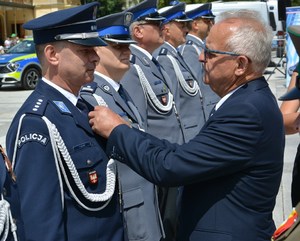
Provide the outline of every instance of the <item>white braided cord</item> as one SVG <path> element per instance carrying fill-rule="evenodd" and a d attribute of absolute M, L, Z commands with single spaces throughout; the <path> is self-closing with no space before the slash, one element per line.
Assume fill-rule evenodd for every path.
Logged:
<path fill-rule="evenodd" d="M 166 114 L 170 112 L 173 106 L 173 96 L 171 92 L 169 90 L 168 95 L 168 101 L 167 105 L 162 105 L 160 101 L 158 99 L 142 70 L 139 65 L 134 64 L 135 69 L 136 68 L 139 78 L 140 82 L 146 97 L 151 105 L 158 113 L 162 114 Z"/>
<path fill-rule="evenodd" d="M 19 240 L 17 239 L 17 235 L 16 233 L 17 227 L 12 217 L 10 206 L 10 204 L 5 200 L 2 198 L 0 201 L 0 227 L 1 241 L 5 241 L 7 239 L 9 231 L 11 231 L 11 232 L 13 236 L 13 240 L 15 241 Z M 11 230 L 8 228 L 11 227 Z"/>
<path fill-rule="evenodd" d="M 49 128 L 50 138 L 54 140 L 58 149 L 56 152 L 56 158 L 58 162 L 68 188 L 71 193 L 78 204 L 84 208 L 90 211 L 98 211 L 102 209 L 107 206 L 113 195 L 115 190 L 116 174 L 116 169 L 114 160 L 110 159 L 107 165 L 106 174 L 106 188 L 104 192 L 100 194 L 96 193 L 89 193 L 84 186 L 80 178 L 76 168 L 68 151 L 55 125 L 49 121 L 45 116 L 43 118 Z M 59 150 L 61 154 L 65 163 L 66 164 L 71 175 L 77 187 L 85 198 L 86 199 L 92 202 L 107 202 L 99 207 L 95 208 L 88 207 L 80 201 L 80 200 L 76 195 L 67 177 L 66 171 L 62 162 L 61 157 L 57 151 Z"/>
<path fill-rule="evenodd" d="M 198 84 L 194 79 L 193 83 L 193 87 L 190 87 L 186 80 L 185 79 L 183 75 L 177 62 L 174 57 L 170 55 L 166 55 L 170 60 L 174 68 L 174 70 L 175 72 L 180 85 L 184 91 L 184 92 L 190 96 L 194 96 L 198 94 L 199 88 Z"/>

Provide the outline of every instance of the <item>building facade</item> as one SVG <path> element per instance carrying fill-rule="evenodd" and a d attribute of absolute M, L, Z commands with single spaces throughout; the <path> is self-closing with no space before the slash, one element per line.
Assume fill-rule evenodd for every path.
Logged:
<path fill-rule="evenodd" d="M 31 31 L 25 30 L 21 27 L 24 23 L 34 18 L 39 17 L 48 13 L 51 12 L 80 5 L 80 0 L 5 0 L 0 2 L 0 37 L 2 44 L 5 39 L 15 33 L 18 37 L 23 38 L 27 36 L 32 36 Z"/>

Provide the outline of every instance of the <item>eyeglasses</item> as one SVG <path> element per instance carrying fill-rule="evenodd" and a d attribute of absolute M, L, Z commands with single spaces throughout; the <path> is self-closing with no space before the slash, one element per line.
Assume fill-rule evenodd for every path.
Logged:
<path fill-rule="evenodd" d="M 206 59 L 211 57 L 211 54 L 220 54 L 225 55 L 236 56 L 240 56 L 240 54 L 236 54 L 238 53 L 224 51 L 214 50 L 207 48 L 207 46 L 204 46 L 203 50 L 204 52 L 204 57 L 205 61 Z"/>

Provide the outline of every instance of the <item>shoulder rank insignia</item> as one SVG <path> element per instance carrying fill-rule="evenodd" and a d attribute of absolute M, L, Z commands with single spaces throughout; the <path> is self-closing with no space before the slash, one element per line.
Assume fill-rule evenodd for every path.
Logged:
<path fill-rule="evenodd" d="M 159 55 L 167 55 L 168 49 L 166 48 L 162 48 L 159 53 Z"/>

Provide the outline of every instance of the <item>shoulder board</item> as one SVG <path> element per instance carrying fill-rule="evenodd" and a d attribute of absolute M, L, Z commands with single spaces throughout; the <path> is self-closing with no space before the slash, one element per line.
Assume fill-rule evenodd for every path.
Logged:
<path fill-rule="evenodd" d="M 135 64 L 136 60 L 136 56 L 134 55 L 130 55 L 130 63 Z"/>
<path fill-rule="evenodd" d="M 33 114 L 41 116 L 43 116 L 45 112 L 45 110 L 48 104 L 48 99 L 42 96 L 41 98 L 41 96 L 34 102 L 32 102 L 32 106 L 30 110 L 27 113 Z"/>
<path fill-rule="evenodd" d="M 168 49 L 166 48 L 162 48 L 159 53 L 159 55 L 167 55 L 168 51 Z"/>
<path fill-rule="evenodd" d="M 189 40 L 185 43 L 188 45 L 193 45 L 193 41 L 191 40 Z"/>
<path fill-rule="evenodd" d="M 84 102 L 89 106 L 87 107 L 93 109 L 94 106 L 98 105 L 97 101 L 94 96 L 93 94 L 95 93 L 98 87 L 97 83 L 93 82 L 90 83 L 82 87 L 80 91 L 79 95 Z"/>

